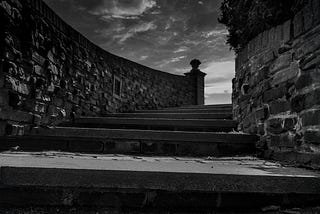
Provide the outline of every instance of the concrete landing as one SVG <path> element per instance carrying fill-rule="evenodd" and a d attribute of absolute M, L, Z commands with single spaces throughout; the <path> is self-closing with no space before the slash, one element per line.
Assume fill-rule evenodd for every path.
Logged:
<path fill-rule="evenodd" d="M 241 192 L 264 193 L 305 193 L 320 194 L 320 173 L 303 169 L 287 167 L 282 166 L 279 164 L 262 160 L 252 157 L 210 158 L 153 157 L 114 155 L 96 155 L 55 152 L 35 152 L 31 153 L 17 152 L 5 152 L 0 154 L 1 180 L 1 185 L 18 186 L 49 186 L 105 188 L 128 188 L 151 189 L 171 191 L 194 191 L 217 192 Z"/>
<path fill-rule="evenodd" d="M 131 210 L 175 211 L 200 212 L 219 209 L 246 210 L 259 209 L 266 206 L 283 206 L 287 207 L 308 206 L 316 206 L 320 198 L 320 174 L 312 171 L 282 166 L 276 163 L 260 160 L 253 157 L 211 158 L 152 157 L 115 155 L 94 155 L 56 152 L 23 153 L 19 152 L 0 153 L 0 194 L 7 197 L 0 197 L 0 206 L 18 207 L 23 206 L 32 206 L 109 207 L 119 210 Z"/>

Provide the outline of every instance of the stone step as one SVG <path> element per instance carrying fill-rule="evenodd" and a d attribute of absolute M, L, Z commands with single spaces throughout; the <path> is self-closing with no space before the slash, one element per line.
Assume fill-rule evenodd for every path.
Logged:
<path fill-rule="evenodd" d="M 157 112 L 153 113 L 140 113 L 134 112 L 136 113 L 111 113 L 104 116 L 109 117 L 116 117 L 135 118 L 162 118 L 181 119 L 232 119 L 232 114 L 230 113 L 179 113 L 166 113 L 162 112 L 162 113 Z"/>
<path fill-rule="evenodd" d="M 144 211 L 170 213 L 175 212 L 212 213 L 221 210 L 243 211 L 260 211 L 266 207 L 293 208 L 319 205 L 320 195 L 320 173 L 297 168 L 284 167 L 276 163 L 249 157 L 216 159 L 206 158 L 176 158 L 106 155 L 84 155 L 52 152 L 38 153 L 0 153 L 0 168 L 1 172 L 0 183 L 0 194 L 7 197 L 0 197 L 0 206 L 18 207 L 33 206 L 96 207 L 114 210 L 119 212 L 134 211 L 140 213 Z"/>
<path fill-rule="evenodd" d="M 212 119 L 180 119 L 158 118 L 128 118 L 106 117 L 84 117 L 82 118 L 78 118 L 72 123 L 67 123 L 60 125 L 63 126 L 84 127 L 93 128 L 97 128 L 128 129 L 140 129 L 163 130 L 181 130 L 204 131 L 231 131 L 237 128 L 237 122 L 232 120 Z"/>
<path fill-rule="evenodd" d="M 138 154 L 165 155 L 194 156 L 219 156 L 249 154 L 254 154 L 255 150 L 255 143 L 257 140 L 257 136 L 244 134 L 230 133 L 195 132 L 183 131 L 133 130 L 94 128 L 83 128 L 58 127 L 54 128 L 34 128 L 29 136 L 13 137 L 2 137 L 0 146 L 1 150 L 7 150 L 13 147 L 17 146 L 24 151 L 32 151 L 55 150 L 79 152 L 101 153 Z"/>
<path fill-rule="evenodd" d="M 169 109 L 151 110 L 137 110 L 134 112 L 139 113 L 214 113 L 218 114 L 222 113 L 226 114 L 230 114 L 232 113 L 232 109 L 225 108 L 221 108 L 207 109 L 208 108 L 200 109 L 191 109 L 185 108 L 187 109 L 180 108 L 176 108 L 178 109 Z"/>
<path fill-rule="evenodd" d="M 219 105 L 197 105 L 183 106 L 179 107 L 165 108 L 168 109 L 227 109 L 232 110 L 232 104 L 221 104 Z"/>

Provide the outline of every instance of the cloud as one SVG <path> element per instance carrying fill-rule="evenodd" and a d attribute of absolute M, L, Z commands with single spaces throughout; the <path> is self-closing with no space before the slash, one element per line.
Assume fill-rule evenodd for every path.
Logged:
<path fill-rule="evenodd" d="M 132 26 L 131 27 L 131 28 L 124 33 L 113 36 L 114 39 L 119 39 L 119 43 L 121 44 L 125 42 L 125 41 L 139 33 L 146 32 L 150 30 L 153 30 L 157 28 L 157 27 L 153 22 L 149 22 L 147 23 L 143 23 Z"/>
<path fill-rule="evenodd" d="M 214 29 L 209 31 L 205 31 L 201 33 L 201 36 L 207 39 L 211 37 L 217 37 L 222 36 L 224 37 L 228 35 L 228 33 L 227 29 L 223 28 L 224 29 Z"/>
<path fill-rule="evenodd" d="M 188 51 L 189 48 L 185 46 L 182 46 L 178 48 L 178 49 L 174 51 L 174 53 L 178 53 Z"/>
<path fill-rule="evenodd" d="M 156 1 L 154 0 L 93 0 L 93 2 L 86 0 L 79 0 L 81 1 L 77 1 L 81 9 L 82 8 L 87 9 L 89 13 L 94 14 L 92 15 L 102 16 L 107 19 L 109 18 L 122 19 L 135 19 L 142 15 L 149 10 L 155 7 L 156 5 Z M 91 4 L 88 3 L 90 2 Z"/>

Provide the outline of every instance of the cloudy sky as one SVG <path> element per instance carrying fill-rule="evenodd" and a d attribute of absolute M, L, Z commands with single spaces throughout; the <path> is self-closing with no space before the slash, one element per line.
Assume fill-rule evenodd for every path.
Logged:
<path fill-rule="evenodd" d="M 147 66 L 164 71 L 177 74 L 182 74 L 190 70 L 189 62 L 194 58 L 198 58 L 202 61 L 201 70 L 207 73 L 206 80 L 206 104 L 219 103 L 230 103 L 231 81 L 234 75 L 234 54 L 225 43 L 227 32 L 225 28 L 217 22 L 221 0 L 45 0 L 51 8 L 55 10 L 64 20 L 92 41 L 106 50 L 110 52 Z"/>

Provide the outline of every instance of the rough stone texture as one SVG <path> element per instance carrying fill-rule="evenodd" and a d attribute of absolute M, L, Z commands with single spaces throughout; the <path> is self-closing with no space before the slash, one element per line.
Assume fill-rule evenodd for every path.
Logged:
<path fill-rule="evenodd" d="M 155 70 L 111 54 L 95 45 L 68 25 L 59 17 L 41 0 L 2 0 L 0 4 L 0 23 L 2 29 L 0 33 L 0 122 L 4 121 L 8 124 L 14 123 L 24 131 L 26 125 L 40 125 L 55 124 L 65 120 L 71 119 L 78 115 L 88 115 L 92 116 L 101 115 L 112 112 L 125 112 L 137 109 L 156 109 L 164 107 L 199 104 L 198 90 L 203 90 L 203 84 L 197 89 L 197 82 L 202 83 L 199 75 L 190 74 L 183 76 L 175 75 Z M 120 94 L 116 93 L 115 80 L 120 80 Z M 14 129 L 8 127 L 6 134 L 13 134 L 8 132 Z M 0 131 L 1 136 L 5 132 Z"/>
<path fill-rule="evenodd" d="M 314 162 L 316 156 L 320 157 L 319 137 L 320 129 L 320 41 L 320 30 L 319 19 L 320 9 L 318 0 L 310 0 L 304 9 L 298 12 L 294 18 L 261 34 L 257 38 L 261 39 L 263 43 L 257 43 L 255 38 L 237 55 L 236 64 L 236 76 L 233 82 L 233 96 L 234 118 L 239 121 L 239 130 L 249 133 L 261 134 L 261 140 L 257 145 L 265 156 L 283 160 L 288 156 L 288 161 L 312 165 L 319 165 Z M 300 155 L 287 156 L 283 153 L 296 153 Z M 264 114 L 256 114 L 264 108 Z"/>

